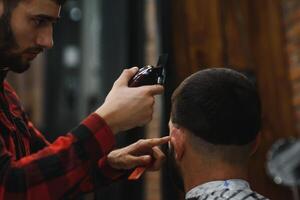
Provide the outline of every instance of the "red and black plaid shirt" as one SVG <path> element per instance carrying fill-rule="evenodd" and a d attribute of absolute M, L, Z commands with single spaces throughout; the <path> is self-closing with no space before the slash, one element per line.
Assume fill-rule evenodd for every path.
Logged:
<path fill-rule="evenodd" d="M 105 163 L 105 155 L 113 148 L 114 142 L 114 137 L 111 131 L 104 121 L 96 114 L 92 114 L 83 121 L 80 125 L 65 136 L 59 137 L 54 143 L 50 144 L 28 119 L 21 106 L 18 98 L 15 92 L 6 81 L 2 81 L 0 88 L 0 199 L 40 199 L 44 200 L 53 199 L 65 199 L 74 198 L 95 188 L 95 180 L 101 184 L 105 184 L 119 176 Z"/>

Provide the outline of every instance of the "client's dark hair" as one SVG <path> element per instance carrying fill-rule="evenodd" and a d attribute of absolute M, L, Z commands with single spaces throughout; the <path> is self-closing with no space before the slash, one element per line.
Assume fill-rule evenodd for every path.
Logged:
<path fill-rule="evenodd" d="M 189 130 L 196 136 L 210 143 L 220 145 L 245 145 L 255 140 L 261 125 L 261 110 L 259 97 L 255 86 L 252 82 L 239 72 L 230 69 L 220 68 L 213 68 L 211 69 L 203 70 L 196 73 L 187 78 L 175 91 L 172 97 L 172 107 L 171 118 L 172 122 Z"/>

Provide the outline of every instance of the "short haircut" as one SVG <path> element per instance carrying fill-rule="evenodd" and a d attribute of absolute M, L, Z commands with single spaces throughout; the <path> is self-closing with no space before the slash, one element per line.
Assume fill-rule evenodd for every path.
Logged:
<path fill-rule="evenodd" d="M 219 145 L 244 145 L 249 144 L 255 140 L 261 126 L 261 109 L 259 97 L 255 85 L 244 75 L 234 70 L 223 68 L 212 68 L 197 72 L 186 79 L 182 83 L 174 92 L 172 98 L 172 105 L 171 118 L 172 122 L 189 130 L 192 134 L 212 144 Z"/>

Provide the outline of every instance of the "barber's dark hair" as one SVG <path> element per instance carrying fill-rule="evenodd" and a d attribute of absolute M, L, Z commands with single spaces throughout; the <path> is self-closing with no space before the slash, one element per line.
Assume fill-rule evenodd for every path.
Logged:
<path fill-rule="evenodd" d="M 8 8 L 7 10 L 11 12 L 12 9 L 16 7 L 16 5 L 19 5 L 17 4 L 23 0 L 3 0 L 4 4 L 4 8 Z M 64 3 L 68 0 L 51 0 L 55 2 L 59 5 L 64 5 Z"/>
<path fill-rule="evenodd" d="M 203 70 L 196 73 L 187 78 L 175 91 L 172 97 L 172 107 L 171 118 L 172 122 L 189 130 L 196 136 L 210 143 L 218 145 L 245 145 L 255 140 L 261 126 L 261 110 L 259 97 L 255 86 L 252 82 L 239 72 L 230 69 L 220 68 L 213 68 L 211 69 Z"/>
<path fill-rule="evenodd" d="M 12 11 L 15 9 L 19 2 L 23 1 L 25 0 L 2 0 L 3 2 L 4 8 L 4 12 L 2 17 L 1 18 L 3 19 L 1 23 L 4 23 L 9 24 L 9 19 L 10 21 Z M 63 5 L 67 0 L 51 0 L 55 2 L 59 5 Z M 8 26 L 7 26 L 8 28 L 10 27 Z"/>
<path fill-rule="evenodd" d="M 67 0 L 53 0 L 55 1 L 60 5 L 64 5 L 66 1 Z"/>

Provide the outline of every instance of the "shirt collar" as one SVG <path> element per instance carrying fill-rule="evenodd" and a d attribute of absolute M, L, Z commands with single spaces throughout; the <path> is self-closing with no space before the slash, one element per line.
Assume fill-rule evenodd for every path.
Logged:
<path fill-rule="evenodd" d="M 191 198 L 198 197 L 204 193 L 209 193 L 213 192 L 217 190 L 220 190 L 228 188 L 230 190 L 245 190 L 250 189 L 250 187 L 247 181 L 240 179 L 231 179 L 229 180 L 225 180 L 208 182 L 197 186 L 193 188 L 189 191 L 187 192 L 185 197 L 186 199 Z"/>

